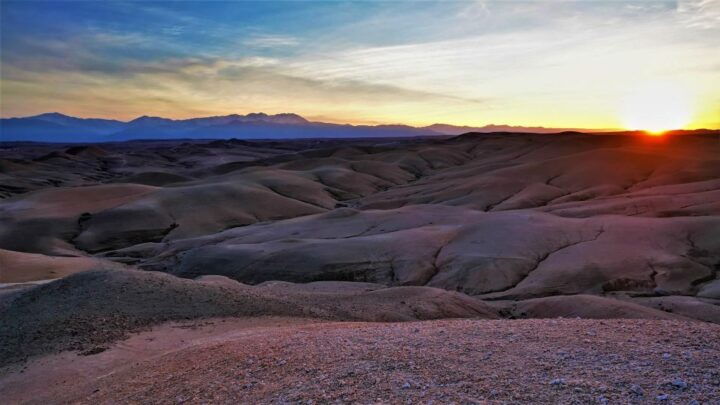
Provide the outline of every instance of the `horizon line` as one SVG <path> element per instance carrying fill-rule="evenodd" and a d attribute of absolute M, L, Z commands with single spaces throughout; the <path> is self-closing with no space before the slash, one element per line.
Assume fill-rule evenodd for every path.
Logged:
<path fill-rule="evenodd" d="M 495 126 L 501 126 L 519 128 L 533 128 L 553 130 L 555 129 L 566 130 L 584 130 L 608 132 L 617 131 L 631 131 L 640 129 L 614 128 L 572 127 L 556 126 L 549 126 L 529 124 L 517 124 L 490 123 L 479 125 L 472 125 L 456 124 L 444 122 L 436 122 L 432 124 L 418 126 L 399 122 L 386 122 L 370 121 L 363 123 L 329 120 L 331 121 L 315 121 L 312 117 L 308 118 L 300 114 L 291 112 L 285 112 L 272 114 L 259 111 L 255 111 L 244 113 L 237 113 L 193 116 L 178 118 L 170 118 L 157 115 L 151 115 L 147 114 L 139 115 L 134 118 L 124 120 L 116 118 L 111 118 L 100 116 L 81 116 L 64 113 L 56 110 L 31 115 L 21 116 L 4 116 L 0 115 L 0 119 L 4 120 L 9 119 L 23 119 L 32 118 L 48 114 L 56 114 L 79 119 L 98 119 L 128 123 L 143 117 L 165 119 L 175 121 L 180 121 L 203 118 L 224 117 L 235 115 L 246 116 L 253 114 L 261 114 L 269 116 L 282 115 L 295 115 L 307 120 L 310 123 L 326 123 L 339 125 L 362 126 L 393 126 L 398 125 L 421 129 L 437 125 L 447 125 L 462 128 L 481 128 Z M 679 128 L 675 130 L 690 130 L 692 129 Z M 696 129 L 714 129 L 712 128 L 693 128 Z"/>

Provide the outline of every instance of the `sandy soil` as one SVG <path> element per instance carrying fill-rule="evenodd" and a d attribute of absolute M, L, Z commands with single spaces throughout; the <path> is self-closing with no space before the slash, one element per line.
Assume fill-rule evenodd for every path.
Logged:
<path fill-rule="evenodd" d="M 640 320 L 451 320 L 397 323 L 310 323 L 284 318 L 265 318 L 253 320 L 213 320 L 182 324 L 167 324 L 134 336 L 102 353 L 85 356 L 67 353 L 32 360 L 22 371 L 4 369 L 0 378 L 0 392 L 9 402 L 56 403 L 324 403 L 335 401 L 365 403 L 490 403 L 494 402 L 573 403 L 717 403 L 720 394 L 720 326 L 692 322 Z"/>
<path fill-rule="evenodd" d="M 91 257 L 71 257 L 49 256 L 38 254 L 18 252 L 0 249 L 0 289 L 6 284 L 15 284 L 60 278 L 75 273 L 99 267 L 118 269 L 127 268 L 123 265 L 99 258 Z"/>
<path fill-rule="evenodd" d="M 155 327 L 150 330 L 132 335 L 127 339 L 112 345 L 90 351 L 80 352 L 68 351 L 37 358 L 28 362 L 0 368 L 0 396 L 9 403 L 57 401 L 61 398 L 68 401 L 74 397 L 81 398 L 90 394 L 97 389 L 97 382 L 101 379 L 119 372 L 127 368 L 141 364 L 150 364 L 156 359 L 194 346 L 199 347 L 225 341 L 234 341 L 250 335 L 257 335 L 294 325 L 309 325 L 320 321 L 310 319 L 275 317 L 263 317 L 259 318 L 216 318 L 204 320 L 166 323 Z M 68 392 L 69 385 L 73 389 Z"/>

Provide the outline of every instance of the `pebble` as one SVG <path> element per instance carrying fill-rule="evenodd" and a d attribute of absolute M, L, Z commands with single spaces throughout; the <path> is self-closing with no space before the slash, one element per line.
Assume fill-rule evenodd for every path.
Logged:
<path fill-rule="evenodd" d="M 667 394 L 661 394 L 656 397 L 656 399 L 659 401 L 665 401 L 669 399 L 669 395 Z"/>
<path fill-rule="evenodd" d="M 550 383 L 550 385 L 563 385 L 566 383 L 564 379 L 560 378 L 556 378 L 558 379 L 553 379 Z"/>
<path fill-rule="evenodd" d="M 684 381 L 680 379 L 677 379 L 673 381 L 672 380 L 671 385 L 675 388 L 681 390 L 685 390 L 688 386 L 688 384 Z"/>
<path fill-rule="evenodd" d="M 402 385 L 402 389 L 407 389 L 411 388 L 411 384 L 409 382 L 406 382 Z"/>
<path fill-rule="evenodd" d="M 644 395 L 644 391 L 643 390 L 639 385 L 635 384 L 634 384 L 630 387 L 630 391 L 639 396 L 643 396 Z"/>

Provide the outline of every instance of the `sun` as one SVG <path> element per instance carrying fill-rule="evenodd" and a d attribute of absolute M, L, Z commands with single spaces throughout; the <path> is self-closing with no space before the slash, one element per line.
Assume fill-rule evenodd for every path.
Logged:
<path fill-rule="evenodd" d="M 681 86 L 671 83 L 647 83 L 630 91 L 623 101 L 622 112 L 622 120 L 625 127 L 634 130 L 643 130 L 652 135 L 660 135 L 666 131 L 674 129 L 681 129 L 690 122 L 692 114 L 692 98 L 689 91 Z"/>

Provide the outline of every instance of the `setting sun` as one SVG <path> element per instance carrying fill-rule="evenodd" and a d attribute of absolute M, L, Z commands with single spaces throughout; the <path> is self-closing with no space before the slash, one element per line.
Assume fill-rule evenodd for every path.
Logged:
<path fill-rule="evenodd" d="M 675 84 L 667 83 L 649 83 L 633 90 L 627 96 L 623 104 L 622 117 L 625 128 L 646 131 L 650 134 L 659 135 L 668 130 L 681 129 L 690 122 L 692 114 L 692 98 L 689 91 Z"/>

